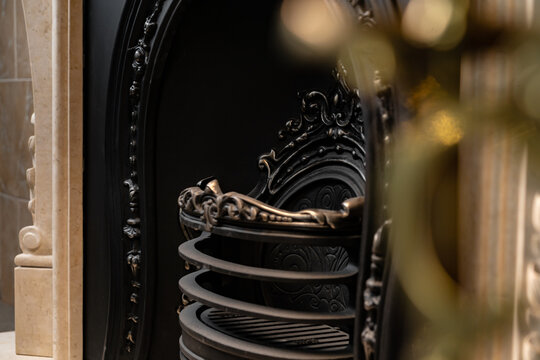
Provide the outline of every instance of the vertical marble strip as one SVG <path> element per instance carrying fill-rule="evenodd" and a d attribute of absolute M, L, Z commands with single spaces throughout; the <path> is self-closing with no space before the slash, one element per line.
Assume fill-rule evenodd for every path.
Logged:
<path fill-rule="evenodd" d="M 83 39 L 82 32 L 83 14 L 81 2 L 76 0 L 53 0 L 52 5 L 52 123 L 52 215 L 53 271 L 53 357 L 59 360 L 71 360 L 82 359 L 82 275 L 83 271 L 82 262 L 82 159 L 82 62 L 83 56 L 82 47 Z"/>
<path fill-rule="evenodd" d="M 527 242 L 528 246 L 526 250 L 529 256 L 525 269 L 525 293 L 528 307 L 525 316 L 525 321 L 526 327 L 522 342 L 523 360 L 535 360 L 540 358 L 540 192 L 536 192 L 533 196 L 530 223 L 532 230 L 529 238 Z"/>

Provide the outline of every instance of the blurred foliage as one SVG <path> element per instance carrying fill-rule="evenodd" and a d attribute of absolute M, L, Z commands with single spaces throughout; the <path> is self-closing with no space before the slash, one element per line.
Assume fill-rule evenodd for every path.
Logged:
<path fill-rule="evenodd" d="M 399 123 L 395 132 L 394 163 L 390 194 L 393 217 L 393 234 L 399 234 L 399 240 L 393 237 L 394 264 L 406 295 L 423 317 L 411 346 L 415 350 L 404 357 L 429 360 L 474 359 L 476 349 L 495 337 L 511 339 L 513 301 L 502 301 L 495 306 L 479 302 L 461 286 L 458 265 L 452 263 L 458 255 L 458 173 L 459 149 L 463 141 L 474 143 L 495 133 L 504 133 L 517 143 L 528 144 L 530 171 L 539 171 L 540 143 L 540 22 L 525 1 L 412 0 L 399 2 L 406 5 L 393 23 L 381 23 L 376 26 L 364 21 L 358 26 L 352 26 L 350 12 L 341 0 L 285 0 L 281 13 L 284 26 L 297 43 L 311 50 L 311 56 L 336 56 L 348 71 L 349 81 L 366 95 L 376 94 L 381 81 L 396 87 Z M 506 10 L 505 4 L 510 4 L 515 13 Z"/>

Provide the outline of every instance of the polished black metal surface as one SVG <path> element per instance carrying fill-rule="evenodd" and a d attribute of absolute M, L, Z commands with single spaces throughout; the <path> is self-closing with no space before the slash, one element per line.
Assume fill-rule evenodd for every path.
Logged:
<path fill-rule="evenodd" d="M 249 196 L 234 192 L 223 192 L 215 178 L 205 179 L 196 186 L 182 191 L 179 198 L 179 219 L 186 235 L 192 239 L 180 245 L 179 254 L 194 271 L 180 279 L 179 285 L 188 306 L 182 310 L 180 316 L 183 333 L 180 343 L 183 357 L 209 359 L 235 356 L 248 359 L 335 359 L 352 358 L 353 322 L 357 313 L 354 309 L 358 269 L 356 261 L 360 243 L 365 179 L 365 140 L 363 131 L 365 111 L 361 105 L 359 93 L 350 89 L 345 82 L 346 70 L 341 67 L 335 73 L 336 85 L 328 91 L 306 91 L 302 98 L 300 116 L 288 122 L 279 135 L 285 145 L 260 157 L 261 180 Z M 258 336 L 259 328 L 248 325 L 257 323 L 278 331 L 267 338 Z M 246 243 L 248 260 L 230 253 L 230 249 Z M 202 327 L 216 339 L 212 342 L 200 341 Z M 278 343 L 273 339 L 281 339 L 290 346 Z M 278 347 L 283 353 L 270 355 Z M 294 334 L 299 331 L 303 334 L 299 338 Z M 211 318 L 203 314 L 214 314 Z M 247 322 L 239 328 L 241 321 Z"/>
<path fill-rule="evenodd" d="M 200 314 L 201 321 L 207 325 L 232 336 L 241 338 L 244 337 L 254 342 L 274 347 L 295 349 L 302 350 L 319 350 L 327 353 L 331 351 L 343 351 L 347 349 L 349 345 L 349 335 L 338 328 L 325 325 L 321 325 L 290 323 L 261 319 L 239 315 L 232 315 L 229 313 L 209 308 Z"/>
<path fill-rule="evenodd" d="M 191 304 L 180 314 L 180 320 L 183 330 L 183 335 L 180 340 L 181 348 L 181 358 L 192 359 L 267 359 L 316 360 L 351 359 L 351 353 L 349 335 L 338 328 L 325 325 L 315 325 L 267 320 L 263 319 L 236 315 L 196 304 Z"/>
<path fill-rule="evenodd" d="M 360 349 L 355 356 L 363 360 L 366 326 L 380 337 L 388 259 L 371 275 L 371 261 L 381 250 L 373 247 L 374 234 L 389 218 L 378 213 L 382 205 L 373 200 L 368 204 L 367 230 L 300 226 L 301 231 L 268 223 L 239 223 L 219 220 L 206 235 L 207 222 L 186 213 L 183 221 L 189 229 L 183 234 L 178 224 L 176 199 L 180 190 L 211 174 L 217 176 L 225 187 L 245 194 L 257 184 L 249 196 L 277 209 L 294 213 L 310 208 L 341 212 L 343 200 L 363 196 L 372 197 L 366 181 L 382 187 L 385 179 L 366 172 L 370 162 L 383 167 L 385 156 L 377 157 L 384 142 L 381 126 L 385 109 L 391 111 L 392 92 L 382 89 L 379 105 L 331 77 L 332 64 L 315 65 L 289 61 L 272 37 L 281 1 L 145 0 L 134 2 L 95 0 L 85 3 L 85 282 L 85 359 L 132 359 L 177 358 L 180 345 L 185 359 L 201 358 L 188 348 L 204 339 L 193 331 L 202 324 L 224 339 L 231 339 L 195 316 L 193 327 L 182 325 L 185 332 L 182 343 L 177 342 L 181 332 L 176 316 L 181 300 L 177 285 L 178 278 L 200 267 L 213 275 L 214 286 L 194 280 L 193 289 L 219 294 L 229 300 L 239 293 L 240 311 L 250 304 L 264 307 L 256 316 L 275 308 L 309 322 L 309 316 L 338 323 L 340 331 L 349 335 L 348 346 L 334 358 L 351 358 L 353 342 Z M 354 1 L 361 22 L 373 27 L 377 6 L 365 6 L 378 1 Z M 277 352 L 275 356 L 293 359 L 329 359 L 314 349 L 307 355 Z M 378 303 L 365 310 L 364 295 L 372 277 L 384 284 L 367 294 Z M 271 148 L 283 120 L 294 116 L 279 132 L 282 144 L 256 161 L 255 156 Z M 204 353 L 204 359 L 242 358 L 219 348 L 220 356 Z M 181 245 L 182 260 L 175 253 L 179 241 L 193 239 Z M 280 347 L 257 344 L 272 352 Z M 300 92 L 300 110 L 295 92 L 307 89 Z M 184 260 L 191 264 L 189 271 L 184 269 Z M 189 314 L 187 306 L 181 316 Z M 351 318 L 357 322 L 355 331 Z"/>
<path fill-rule="evenodd" d="M 157 1 L 113 2 L 106 0 L 85 2 L 85 217 L 85 329 L 85 359 L 131 359 L 178 358 L 180 330 L 176 312 L 181 302 L 177 286 L 178 278 L 185 273 L 181 259 L 177 255 L 178 239 L 183 236 L 178 224 L 176 199 L 180 190 L 209 175 L 217 175 L 228 188 L 248 192 L 258 180 L 255 157 L 273 144 L 281 123 L 275 119 L 285 119 L 297 109 L 296 91 L 330 84 L 332 65 L 299 63 L 287 58 L 274 36 L 280 1 L 164 0 L 159 14 L 152 16 Z M 136 212 L 131 211 L 131 194 L 138 195 Z M 131 189 L 123 182 L 131 180 Z M 146 25 L 148 17 L 154 25 Z M 142 46 L 144 54 L 136 53 Z"/>
<path fill-rule="evenodd" d="M 180 256 L 189 264 L 223 274 L 239 277 L 264 281 L 297 282 L 320 282 L 329 283 L 343 281 L 357 275 L 358 270 L 357 266 L 352 263 L 348 263 L 344 269 L 329 271 L 296 271 L 257 267 L 246 265 L 238 262 L 224 260 L 208 254 L 220 240 L 225 240 L 218 236 L 208 233 L 204 233 L 200 237 L 187 241 L 180 245 L 179 250 Z"/>

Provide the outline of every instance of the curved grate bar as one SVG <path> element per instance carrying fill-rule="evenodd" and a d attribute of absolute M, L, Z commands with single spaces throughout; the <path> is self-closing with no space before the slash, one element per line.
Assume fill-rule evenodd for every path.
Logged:
<path fill-rule="evenodd" d="M 180 289 L 189 298 L 211 307 L 235 314 L 274 320 L 283 321 L 314 323 L 343 324 L 352 321 L 355 316 L 355 309 L 349 308 L 344 311 L 328 313 L 321 313 L 302 311 L 289 310 L 265 306 L 234 299 L 221 295 L 204 288 L 199 282 L 201 277 L 209 273 L 209 270 L 199 270 L 181 278 L 179 282 Z"/>
<path fill-rule="evenodd" d="M 184 358 L 191 360 L 238 359 L 269 360 L 327 360 L 352 359 L 352 350 L 349 344 L 348 334 L 331 327 L 322 325 L 314 326 L 283 322 L 275 322 L 233 315 L 198 304 L 191 304 L 180 313 L 180 322 L 183 334 L 180 340 L 180 347 Z M 206 354 L 196 354 L 197 350 Z M 253 324 L 259 322 L 257 326 Z"/>
<path fill-rule="evenodd" d="M 197 248 L 199 244 L 211 242 L 212 238 L 210 233 L 204 233 L 204 234 L 192 240 L 187 241 L 179 246 L 179 253 L 182 258 L 190 264 L 206 269 L 223 274 L 247 279 L 251 279 L 263 281 L 288 282 L 302 283 L 313 282 L 325 283 L 344 282 L 351 281 L 358 273 L 358 267 L 350 262 L 343 270 L 328 272 L 318 272 L 296 271 L 263 268 L 244 265 L 217 258 L 204 253 Z"/>
<path fill-rule="evenodd" d="M 322 351 L 340 351 L 347 350 L 349 343 L 349 334 L 337 328 L 324 324 L 308 324 L 281 322 L 250 317 L 239 315 L 235 315 L 215 309 L 209 308 L 201 313 L 200 317 L 203 322 L 209 326 L 235 337 L 248 339 L 255 342 L 280 347 L 303 349 L 318 349 Z"/>

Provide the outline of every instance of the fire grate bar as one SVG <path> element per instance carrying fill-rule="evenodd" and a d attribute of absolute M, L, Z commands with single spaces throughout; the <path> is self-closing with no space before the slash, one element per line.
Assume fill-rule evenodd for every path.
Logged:
<path fill-rule="evenodd" d="M 348 334 L 338 328 L 327 325 L 319 325 L 301 324 L 282 322 L 261 319 L 228 313 L 217 309 L 209 308 L 201 313 L 201 320 L 207 325 L 221 332 L 240 339 L 265 345 L 286 348 L 292 348 L 301 350 L 316 349 L 319 351 L 339 351 L 346 350 L 349 346 L 350 339 Z"/>

